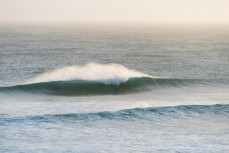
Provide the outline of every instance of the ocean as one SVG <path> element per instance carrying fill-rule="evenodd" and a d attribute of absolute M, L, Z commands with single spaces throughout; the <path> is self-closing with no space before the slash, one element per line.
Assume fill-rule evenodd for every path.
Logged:
<path fill-rule="evenodd" d="M 0 153 L 21 153 L 44 152 L 48 153 L 69 152 L 171 152 L 225 153 L 229 152 L 229 27 L 225 25 L 161 24 L 76 23 L 72 24 L 54 23 L 1 23 L 0 28 Z"/>

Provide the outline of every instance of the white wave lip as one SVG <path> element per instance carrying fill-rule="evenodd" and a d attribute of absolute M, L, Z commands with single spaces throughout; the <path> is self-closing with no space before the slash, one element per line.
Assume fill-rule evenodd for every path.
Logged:
<path fill-rule="evenodd" d="M 57 69 L 56 69 L 52 71 L 41 74 L 36 77 L 32 79 L 27 81 L 26 84 L 37 83 L 43 82 L 60 81 L 77 80 L 94 81 L 101 82 L 107 84 L 119 84 L 125 82 L 130 78 L 143 77 L 153 77 L 151 76 L 146 74 L 135 70 L 129 69 L 124 66 L 117 64 L 112 63 L 110 64 L 105 64 L 89 63 L 83 66 L 70 66 Z"/>

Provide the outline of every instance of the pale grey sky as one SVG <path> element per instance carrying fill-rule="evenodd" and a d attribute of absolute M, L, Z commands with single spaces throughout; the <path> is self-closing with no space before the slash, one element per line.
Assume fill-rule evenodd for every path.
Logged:
<path fill-rule="evenodd" d="M 229 22 L 229 0 L 0 0 L 0 21 L 71 21 L 75 22 L 79 21 L 100 22 L 98 21 L 106 22 L 121 21 L 132 22 L 202 22 Z"/>

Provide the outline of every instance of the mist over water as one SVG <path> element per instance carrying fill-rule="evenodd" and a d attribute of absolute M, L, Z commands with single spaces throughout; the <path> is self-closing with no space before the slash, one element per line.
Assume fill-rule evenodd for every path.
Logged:
<path fill-rule="evenodd" d="M 131 70 L 121 65 L 115 64 L 103 64 L 105 65 L 93 63 L 90 63 L 82 67 L 76 66 L 62 67 L 64 68 L 57 69 L 53 71 L 42 74 L 26 82 L 29 83 L 35 83 L 44 82 L 59 81 L 76 80 L 93 81 L 102 82 L 106 84 L 120 84 L 121 82 L 125 82 L 129 79 L 131 78 L 142 77 L 150 77 L 149 75 L 133 70 Z"/>
<path fill-rule="evenodd" d="M 222 26 L 208 26 L 142 25 L 76 24 L 74 25 L 0 25 L 0 132 L 0 152 L 146 152 L 228 152 L 229 130 L 229 56 L 228 52 L 229 46 L 229 28 Z"/>

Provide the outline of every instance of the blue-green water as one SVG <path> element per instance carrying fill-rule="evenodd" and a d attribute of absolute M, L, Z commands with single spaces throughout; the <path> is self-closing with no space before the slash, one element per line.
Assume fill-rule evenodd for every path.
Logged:
<path fill-rule="evenodd" d="M 229 30 L 228 26 L 212 25 L 190 26 L 192 25 L 164 25 L 150 24 L 146 25 L 112 24 L 7 24 L 0 24 L 0 152 L 120 152 L 229 152 Z"/>

